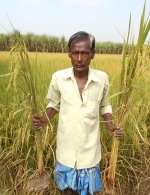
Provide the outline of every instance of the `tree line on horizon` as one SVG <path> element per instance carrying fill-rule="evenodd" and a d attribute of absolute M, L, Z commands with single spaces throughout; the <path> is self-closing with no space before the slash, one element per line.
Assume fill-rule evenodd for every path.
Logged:
<path fill-rule="evenodd" d="M 41 52 L 60 53 L 64 53 L 68 52 L 68 45 L 67 47 L 68 41 L 64 35 L 60 37 L 56 36 L 42 35 L 37 35 L 33 33 L 28 33 L 24 35 L 20 33 L 21 32 L 15 30 L 14 32 L 6 34 L 2 33 L 0 33 L 0 51 L 10 51 L 13 45 L 14 45 L 15 38 L 16 33 L 23 38 L 25 44 L 28 52 L 36 52 L 34 51 Z M 122 52 L 123 47 L 123 43 L 105 42 L 96 42 L 95 51 L 99 54 L 121 54 Z"/>

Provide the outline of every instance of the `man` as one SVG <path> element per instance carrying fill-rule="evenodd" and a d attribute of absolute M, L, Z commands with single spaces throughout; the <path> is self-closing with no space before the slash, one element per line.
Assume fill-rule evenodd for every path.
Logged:
<path fill-rule="evenodd" d="M 108 88 L 109 86 L 107 74 L 101 71 L 89 68 L 91 60 L 94 59 L 95 51 L 95 38 L 86 32 L 80 31 L 71 36 L 68 43 L 68 48 L 69 50 L 68 55 L 71 61 L 73 67 L 71 68 L 59 71 L 53 74 L 49 88 L 47 98 L 49 101 L 46 111 L 46 115 L 40 116 L 35 115 L 33 119 L 33 125 L 36 130 L 40 129 L 47 123 L 49 119 L 53 118 L 55 114 L 59 112 L 59 117 L 57 135 L 57 143 L 56 156 L 57 162 L 54 169 L 54 176 L 60 190 L 64 190 L 64 195 L 74 195 L 78 193 L 81 195 L 86 195 L 88 194 L 93 195 L 95 191 L 100 191 L 102 188 L 100 177 L 100 171 L 99 164 L 101 157 L 99 122 L 99 114 L 104 118 L 108 131 L 118 139 L 121 139 L 124 130 L 113 124 L 111 115 L 112 109 L 108 99 Z"/>

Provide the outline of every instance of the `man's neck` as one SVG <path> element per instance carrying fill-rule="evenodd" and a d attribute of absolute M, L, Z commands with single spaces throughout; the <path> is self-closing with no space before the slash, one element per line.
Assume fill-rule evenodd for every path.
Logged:
<path fill-rule="evenodd" d="M 85 70 L 87 71 L 81 72 L 75 72 L 73 69 L 74 73 L 75 78 L 79 79 L 83 79 L 88 77 L 88 73 L 89 69 Z"/>

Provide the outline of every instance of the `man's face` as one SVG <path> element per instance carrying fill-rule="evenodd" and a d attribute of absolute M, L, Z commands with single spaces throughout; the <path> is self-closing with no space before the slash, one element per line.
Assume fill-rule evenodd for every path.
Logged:
<path fill-rule="evenodd" d="M 84 40 L 82 41 L 78 41 L 80 42 L 73 41 L 71 44 L 70 50 L 68 54 L 68 55 L 71 59 L 72 65 L 74 69 L 75 72 L 82 72 L 87 71 L 91 60 L 92 59 L 94 58 L 95 51 L 91 51 L 90 46 L 90 41 L 88 40 Z"/>

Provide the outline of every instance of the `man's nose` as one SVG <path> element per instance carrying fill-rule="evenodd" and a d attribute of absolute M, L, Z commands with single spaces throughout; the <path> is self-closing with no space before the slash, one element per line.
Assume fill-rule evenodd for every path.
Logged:
<path fill-rule="evenodd" d="M 82 59 L 82 54 L 80 52 L 78 55 L 78 61 L 81 61 Z"/>

